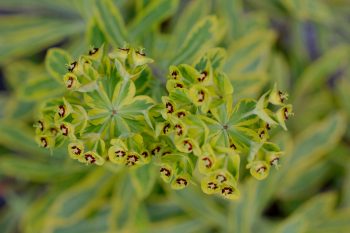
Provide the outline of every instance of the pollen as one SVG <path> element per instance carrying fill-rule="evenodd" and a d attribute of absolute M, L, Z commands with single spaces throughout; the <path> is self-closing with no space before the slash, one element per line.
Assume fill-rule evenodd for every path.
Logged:
<path fill-rule="evenodd" d="M 153 155 L 154 155 L 159 152 L 161 148 L 158 146 L 152 150 L 151 153 Z"/>
<path fill-rule="evenodd" d="M 270 161 L 270 165 L 272 165 L 277 166 L 279 162 L 279 159 L 280 158 L 276 157 L 274 158 Z"/>
<path fill-rule="evenodd" d="M 67 127 L 63 124 L 61 124 L 60 127 L 61 130 L 63 135 L 66 136 L 68 136 L 68 132 L 69 132 Z"/>
<path fill-rule="evenodd" d="M 218 188 L 217 184 L 216 184 L 213 182 L 209 182 L 207 187 L 210 189 L 215 190 Z"/>
<path fill-rule="evenodd" d="M 71 88 L 73 85 L 74 81 L 72 77 L 69 77 L 66 84 L 67 84 L 67 88 Z"/>
<path fill-rule="evenodd" d="M 146 151 L 144 151 L 144 153 L 143 151 L 141 155 L 145 158 L 147 158 L 149 155 L 150 154 Z"/>
<path fill-rule="evenodd" d="M 81 154 L 81 149 L 80 149 L 76 146 L 72 146 L 71 149 L 72 149 L 74 154 L 79 155 Z"/>
<path fill-rule="evenodd" d="M 289 114 L 288 110 L 286 107 L 284 110 L 284 116 L 285 120 L 288 120 Z"/>
<path fill-rule="evenodd" d="M 174 111 L 173 105 L 171 103 L 167 102 L 166 105 L 167 113 L 173 113 Z"/>
<path fill-rule="evenodd" d="M 178 112 L 177 114 L 178 118 L 182 118 L 186 116 L 186 113 L 184 112 Z"/>
<path fill-rule="evenodd" d="M 38 122 L 39 126 L 38 126 L 41 131 L 45 130 L 44 129 L 44 125 L 43 122 L 39 120 Z"/>
<path fill-rule="evenodd" d="M 222 183 L 226 181 L 228 179 L 223 175 L 217 175 L 216 178 L 220 183 Z"/>
<path fill-rule="evenodd" d="M 58 113 L 60 117 L 64 117 L 65 115 L 65 109 L 63 105 L 60 105 L 58 111 Z"/>
<path fill-rule="evenodd" d="M 130 49 L 128 48 L 119 48 L 119 50 L 127 52 L 129 52 Z"/>
<path fill-rule="evenodd" d="M 267 168 L 264 166 L 259 167 L 256 171 L 256 172 L 261 174 L 265 172 Z"/>
<path fill-rule="evenodd" d="M 183 85 L 180 83 L 176 83 L 175 88 L 183 88 Z"/>
<path fill-rule="evenodd" d="M 96 159 L 90 154 L 85 154 L 85 156 L 84 156 L 86 161 L 90 163 L 91 164 L 95 163 L 96 161 Z"/>
<path fill-rule="evenodd" d="M 203 102 L 205 98 L 205 94 L 203 90 L 200 90 L 198 93 L 198 102 Z"/>
<path fill-rule="evenodd" d="M 129 155 L 127 158 L 127 160 L 126 165 L 131 166 L 135 165 L 138 160 L 139 160 L 137 156 L 135 155 Z"/>
<path fill-rule="evenodd" d="M 171 74 L 172 78 L 177 79 L 178 73 L 177 71 L 173 71 Z"/>
<path fill-rule="evenodd" d="M 233 150 L 237 149 L 236 145 L 233 143 L 231 143 L 230 146 L 230 148 L 235 149 Z"/>
<path fill-rule="evenodd" d="M 166 134 L 168 133 L 170 126 L 170 124 L 169 123 L 165 125 L 163 129 L 163 133 Z"/>
<path fill-rule="evenodd" d="M 41 145 L 42 147 L 46 148 L 48 145 L 48 143 L 45 137 L 41 137 L 40 139 Z"/>
<path fill-rule="evenodd" d="M 210 158 L 206 157 L 202 159 L 205 163 L 206 168 L 211 168 L 212 166 L 212 160 L 211 162 Z"/>
<path fill-rule="evenodd" d="M 120 157 L 124 157 L 126 153 L 125 151 L 119 150 L 115 152 L 116 156 L 119 158 Z"/>
<path fill-rule="evenodd" d="M 206 78 L 208 74 L 207 71 L 203 71 L 203 73 L 202 71 L 199 78 L 197 78 L 198 81 L 203 82 Z"/>
<path fill-rule="evenodd" d="M 176 182 L 177 184 L 186 186 L 188 184 L 187 180 L 186 180 L 182 178 L 178 178 L 177 180 L 176 178 Z"/>
<path fill-rule="evenodd" d="M 171 174 L 170 170 L 166 169 L 168 168 L 163 168 L 163 166 L 160 170 L 161 173 L 165 176 L 169 177 Z"/>
<path fill-rule="evenodd" d="M 73 62 L 69 65 L 68 70 L 69 72 L 73 72 L 76 66 L 77 66 L 77 62 L 75 61 Z"/>
<path fill-rule="evenodd" d="M 144 52 L 140 51 L 136 51 L 137 54 L 141 56 L 146 56 L 146 54 Z"/>
<path fill-rule="evenodd" d="M 222 194 L 227 195 L 232 194 L 233 193 L 233 189 L 230 187 L 226 187 L 222 189 Z"/>
<path fill-rule="evenodd" d="M 265 135 L 265 131 L 261 131 L 259 135 L 259 136 L 262 140 Z"/>
<path fill-rule="evenodd" d="M 177 124 L 175 125 L 176 133 L 179 137 L 180 136 L 183 134 L 183 130 L 181 126 L 182 125 Z"/>
<path fill-rule="evenodd" d="M 191 143 L 187 140 L 184 141 L 184 146 L 188 148 L 187 149 L 190 153 L 192 151 L 193 147 Z"/>
<path fill-rule="evenodd" d="M 89 54 L 90 56 L 96 54 L 97 53 L 99 49 L 97 48 L 93 48 L 93 49 L 89 51 Z"/>

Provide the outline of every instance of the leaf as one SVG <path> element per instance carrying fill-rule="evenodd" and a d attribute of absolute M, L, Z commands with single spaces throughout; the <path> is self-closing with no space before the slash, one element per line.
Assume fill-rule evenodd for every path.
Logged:
<path fill-rule="evenodd" d="M 350 208 L 350 165 L 347 166 L 346 169 L 346 173 L 344 179 L 344 183 L 342 189 L 342 197 L 341 202 L 342 206 L 349 208 Z M 349 164 L 349 162 L 347 163 L 348 164 Z"/>
<path fill-rule="evenodd" d="M 9 89 L 16 91 L 20 85 L 24 82 L 25 82 L 31 77 L 39 75 L 45 71 L 44 67 L 36 65 L 32 62 L 28 61 L 14 61 L 9 65 L 4 67 L 4 77 Z"/>
<path fill-rule="evenodd" d="M 178 0 L 155 0 L 148 4 L 145 8 L 138 12 L 135 18 L 130 22 L 129 29 L 130 33 L 130 37 L 134 39 L 139 37 L 148 31 L 151 31 L 155 25 L 160 24 L 161 22 L 172 14 L 173 14 L 176 9 L 178 4 Z"/>
<path fill-rule="evenodd" d="M 137 195 L 140 200 L 141 200 L 147 197 L 151 192 L 153 190 L 156 179 L 158 173 L 156 172 L 155 168 L 152 164 L 148 164 L 136 169 L 131 172 L 131 181 L 133 185 Z"/>
<path fill-rule="evenodd" d="M 111 0 L 102 0 L 96 1 L 95 10 L 95 14 L 97 22 L 100 28 L 108 40 L 113 46 L 118 47 L 122 46 L 127 41 L 127 33 L 123 19 L 118 9 Z"/>
<path fill-rule="evenodd" d="M 346 45 L 339 45 L 328 52 L 305 69 L 300 78 L 296 82 L 294 91 L 293 95 L 295 99 L 295 105 L 303 106 L 303 99 L 305 95 L 313 91 L 317 90 L 320 86 L 324 85 L 327 79 L 332 74 L 336 72 L 336 71 L 345 67 L 349 64 L 350 54 L 350 47 Z"/>
<path fill-rule="evenodd" d="M 285 8 L 294 16 L 299 19 L 304 20 L 316 20 L 320 22 L 329 22 L 331 19 L 331 13 L 328 8 L 326 4 L 321 1 L 307 0 L 280 0 L 280 1 Z"/>
<path fill-rule="evenodd" d="M 88 45 L 99 48 L 100 47 L 105 43 L 106 39 L 103 33 L 98 26 L 95 19 L 91 19 L 88 24 L 86 34 Z"/>
<path fill-rule="evenodd" d="M 199 216 L 206 222 L 211 224 L 215 224 L 223 227 L 226 223 L 225 217 L 220 209 L 215 204 L 215 202 L 211 201 L 208 195 L 206 195 L 193 188 L 189 187 L 189 188 L 179 191 L 172 191 L 171 193 L 173 198 L 182 208 L 188 212 Z"/>
<path fill-rule="evenodd" d="M 336 92 L 339 100 L 344 110 L 347 114 L 349 118 L 350 116 L 350 100 L 349 102 L 350 96 L 350 91 L 349 93 L 350 87 L 350 83 L 349 79 L 346 78 L 346 73 L 342 78 L 337 84 L 336 88 L 337 90 Z"/>
<path fill-rule="evenodd" d="M 266 69 L 271 47 L 274 42 L 275 38 L 275 33 L 270 30 L 254 30 L 233 43 L 228 49 L 228 58 L 224 66 L 224 70 L 231 76 L 237 75 L 237 73 L 246 73 L 260 71 Z"/>
<path fill-rule="evenodd" d="M 4 102 L 4 118 L 9 119 L 15 120 L 20 119 L 28 118 L 32 117 L 32 115 L 35 109 L 35 103 L 33 102 L 27 102 L 18 100 L 18 97 L 11 97 L 6 103 L 6 105 Z"/>
<path fill-rule="evenodd" d="M 221 29 L 219 30 L 218 22 L 217 18 L 212 16 L 208 16 L 194 25 L 190 32 L 188 34 L 183 44 L 171 61 L 170 64 L 177 65 L 189 61 L 197 55 L 204 51 L 209 47 L 215 44 L 221 34 Z"/>
<path fill-rule="evenodd" d="M 2 16 L 0 19 L 0 31 L 1 35 L 0 42 L 0 63 L 4 62 L 11 57 L 29 55 L 35 53 L 39 50 L 46 48 L 60 41 L 64 38 L 81 33 L 84 27 L 80 21 L 72 21 L 56 20 L 48 18 L 44 19 L 38 17 L 28 16 Z M 7 24 L 2 23 L 5 22 L 11 22 L 11 27 Z"/>
<path fill-rule="evenodd" d="M 234 88 L 234 97 L 235 95 L 238 99 L 245 98 L 256 98 L 261 92 L 261 91 L 268 80 L 268 77 L 266 72 L 250 72 L 252 73 L 241 74 L 237 74 L 229 76 L 231 78 L 231 82 Z"/>
<path fill-rule="evenodd" d="M 131 178 L 127 171 L 122 172 L 124 173 L 119 174 L 114 186 L 113 194 L 111 202 L 112 207 L 112 212 L 108 220 L 110 232 L 119 232 L 123 230 L 127 229 L 131 232 L 135 232 L 135 225 L 136 215 L 141 204 L 137 197 L 138 195 L 131 181 Z"/>
<path fill-rule="evenodd" d="M 349 218 L 350 214 L 350 210 L 349 208 L 344 210 L 338 211 L 335 214 L 328 218 L 323 221 L 319 221 L 317 225 L 315 223 L 315 226 L 309 228 L 306 232 L 309 233 L 331 233 L 335 232 L 340 233 L 348 233 L 350 230 L 350 223 Z"/>
<path fill-rule="evenodd" d="M 297 178 L 292 181 L 293 182 L 284 183 L 283 187 L 280 188 L 279 196 L 284 200 L 297 199 L 308 197 L 312 195 L 318 191 L 320 187 L 330 175 L 330 165 L 328 160 L 322 160 L 319 162 L 314 164 L 314 165 L 301 170 L 298 169 Z M 288 166 L 288 164 L 285 165 Z"/>
<path fill-rule="evenodd" d="M 56 233 L 72 233 L 70 232 L 79 233 L 105 233 L 109 232 L 108 226 L 108 222 L 106 220 L 110 215 L 111 211 L 111 207 L 104 207 L 106 208 L 101 208 L 95 215 L 83 221 L 76 222 L 72 224 L 63 225 L 56 228 L 51 232 Z"/>
<path fill-rule="evenodd" d="M 288 219 L 281 223 L 277 230 L 274 232 L 279 233 L 307 232 L 306 229 L 311 226 L 316 224 L 319 222 L 325 221 L 331 213 L 333 208 L 335 205 L 336 197 L 335 193 L 327 193 L 325 194 L 317 195 L 317 196 L 304 204 L 295 211 Z"/>
<path fill-rule="evenodd" d="M 58 83 L 62 84 L 63 82 L 63 77 L 67 72 L 67 67 L 72 61 L 72 59 L 70 55 L 65 50 L 58 48 L 53 48 L 48 50 L 45 60 L 45 63 L 46 69 L 49 73 Z"/>
<path fill-rule="evenodd" d="M 47 150 L 38 147 L 34 140 L 34 128 L 32 131 L 25 125 L 21 122 L 10 120 L 0 120 L 0 145 L 4 146 L 15 151 L 27 153 L 42 154 L 47 154 Z"/>
<path fill-rule="evenodd" d="M 240 20 L 242 16 L 243 9 L 243 5 L 241 0 L 224 0 L 219 2 L 221 9 L 224 14 L 225 18 L 228 23 L 229 38 L 232 39 L 232 38 L 236 38 L 239 34 L 240 29 L 242 26 L 242 24 Z"/>
<path fill-rule="evenodd" d="M 286 60 L 286 57 L 281 54 L 282 53 L 278 53 L 274 52 L 271 58 L 270 73 L 271 71 L 272 82 L 278 83 L 277 84 L 278 88 L 282 90 L 288 90 L 290 82 L 290 72 L 288 64 Z"/>
<path fill-rule="evenodd" d="M 343 114 L 339 113 L 331 115 L 321 122 L 317 122 L 309 127 L 297 137 L 294 150 L 286 159 L 284 163 L 285 168 L 281 172 L 281 180 L 283 180 L 284 185 L 280 187 L 280 191 L 286 193 L 291 187 L 288 185 L 292 185 L 299 180 L 304 179 L 303 175 L 318 161 L 333 148 L 335 147 L 341 138 L 345 131 L 346 121 Z"/>
<path fill-rule="evenodd" d="M 169 44 L 168 51 L 172 51 L 172 48 L 178 48 L 182 46 L 184 41 L 185 41 L 188 34 L 193 26 L 209 13 L 210 4 L 208 4 L 208 2 L 204 0 L 200 0 L 196 1 L 191 1 L 187 3 L 188 5 L 184 8 L 182 12 L 178 17 L 176 24 L 174 26 L 174 30 L 173 34 L 177 36 L 175 36 L 170 37 L 171 42 L 170 40 Z"/>
<path fill-rule="evenodd" d="M 48 78 L 47 77 L 44 72 L 44 74 L 39 75 L 28 80 L 24 83 L 18 88 L 18 97 L 23 100 L 26 101 L 39 101 L 44 99 L 48 99 L 62 95 L 64 93 L 65 89 L 62 81 L 60 86 L 55 80 Z"/>
<path fill-rule="evenodd" d="M 148 232 L 170 233 L 179 233 L 179 232 L 183 233 L 204 232 L 209 228 L 210 228 L 210 226 L 198 218 L 193 218 L 195 219 L 184 217 L 172 217 L 174 218 L 169 218 L 163 221 L 154 223 L 149 227 Z"/>
<path fill-rule="evenodd" d="M 54 229 L 56 229 L 60 226 L 67 226 L 81 221 L 94 211 L 99 209 L 103 201 L 103 197 L 108 191 L 110 186 L 113 181 L 111 173 L 103 169 L 93 168 L 96 169 L 92 172 L 78 184 L 66 190 L 59 196 L 58 196 L 53 204 L 47 212 L 47 217 L 43 231 L 50 232 Z"/>
<path fill-rule="evenodd" d="M 77 172 L 81 171 L 82 167 L 66 165 L 63 169 L 61 165 L 62 161 L 63 160 L 55 161 L 51 158 L 51 162 L 47 162 L 35 160 L 32 158 L 28 158 L 20 157 L 17 155 L 2 155 L 0 158 L 0 173 L 7 176 L 16 178 L 20 180 L 24 180 L 38 182 L 47 182 L 52 183 L 61 181 L 69 176 L 74 176 Z"/>

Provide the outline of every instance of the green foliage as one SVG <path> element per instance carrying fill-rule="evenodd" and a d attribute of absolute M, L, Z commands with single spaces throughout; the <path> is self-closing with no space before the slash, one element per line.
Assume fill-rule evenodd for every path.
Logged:
<path fill-rule="evenodd" d="M 350 6 L 347 0 L 274 0 L 270 1 L 238 0 L 206 1 L 130 0 L 58 0 L 1 0 L 0 5 L 0 64 L 7 91 L 0 91 L 0 196 L 7 202 L 0 210 L 0 230 L 7 233 L 67 232 L 264 232 L 350 232 L 349 119 L 350 115 L 349 54 L 350 27 L 348 17 Z M 188 178 L 190 186 L 178 191 L 159 179 L 159 170 L 163 167 L 168 169 L 173 162 L 157 156 L 135 168 L 115 164 L 108 158 L 108 150 L 126 144 L 127 148 L 141 149 L 140 136 L 109 136 L 110 132 L 105 131 L 105 153 L 98 155 L 105 161 L 103 166 L 86 165 L 72 159 L 67 152 L 68 143 L 80 142 L 90 151 L 93 143 L 79 133 L 83 123 L 93 133 L 96 129 L 84 117 L 94 115 L 96 119 L 91 119 L 99 128 L 108 118 L 104 112 L 120 82 L 125 84 L 130 93 L 125 93 L 117 104 L 130 111 L 128 104 L 135 103 L 131 108 L 136 114 L 128 115 L 116 131 L 140 131 L 145 146 L 169 145 L 172 152 L 194 159 L 184 161 L 195 169 Z M 241 196 L 234 201 L 201 192 L 204 181 L 212 179 L 205 167 L 207 161 L 192 153 L 180 152 L 187 149 L 175 141 L 174 129 L 164 136 L 162 130 L 168 123 L 173 127 L 178 123 L 175 118 L 166 113 L 166 100 L 174 102 L 192 116 L 197 116 L 195 121 L 180 119 L 189 138 L 199 143 L 199 151 L 214 152 L 207 157 L 222 166 L 221 154 L 231 153 L 226 167 L 235 182 Z M 37 146 L 33 127 L 45 107 L 44 102 L 54 103 L 52 112 L 57 112 L 57 105 L 66 104 L 85 114 L 73 114 L 63 120 L 50 118 L 45 120 L 57 128 L 56 122 L 65 122 L 75 129 L 73 137 L 62 137 L 55 144 L 63 144 L 51 152 Z M 70 90 L 66 87 L 70 76 L 66 76 L 70 63 L 91 59 L 89 78 L 108 70 L 114 70 L 115 82 L 91 82 L 75 74 L 79 83 Z M 125 48 L 127 42 L 142 53 L 141 45 L 154 61 L 137 70 L 131 70 L 129 64 L 117 62 L 118 47 Z M 213 137 L 224 118 L 237 108 L 240 113 L 251 110 L 255 113 L 248 120 L 238 113 L 232 120 L 232 138 L 242 143 L 242 151 L 226 152 L 225 134 L 217 133 L 217 138 Z M 290 93 L 288 102 L 293 105 L 294 116 L 287 121 L 288 131 L 282 131 L 273 124 L 283 124 L 283 113 L 275 106 L 278 89 Z M 256 167 L 265 166 L 264 158 L 275 158 L 264 155 L 267 148 L 280 157 L 279 170 L 270 168 L 267 179 L 258 180 L 249 176 L 250 170 L 258 178 L 265 177 L 254 173 Z M 198 85 L 195 81 L 205 65 L 209 59 L 214 79 L 224 81 Z M 101 63 L 88 57 L 88 51 L 98 47 L 106 59 Z M 267 126 L 262 121 L 269 122 L 268 141 L 261 142 L 259 130 Z M 210 102 L 198 103 L 198 91 L 203 89 L 209 93 Z M 177 80 L 172 80 L 172 68 L 191 75 Z M 231 108 L 227 108 L 228 97 L 221 103 L 214 101 L 219 94 L 233 97 Z M 246 136 L 255 143 L 246 149 Z M 172 87 L 178 82 L 184 86 L 182 91 Z M 94 88 L 101 88 L 102 98 Z M 191 107 L 182 107 L 186 102 L 191 102 Z M 137 104 L 140 95 L 144 102 Z M 112 65 L 106 67 L 108 59 Z"/>

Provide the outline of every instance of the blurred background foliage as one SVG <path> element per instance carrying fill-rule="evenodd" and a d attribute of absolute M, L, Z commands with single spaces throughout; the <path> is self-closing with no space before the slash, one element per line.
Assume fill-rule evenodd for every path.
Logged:
<path fill-rule="evenodd" d="M 28 233 L 53 233 L 174 232 L 289 232 L 316 233 L 350 232 L 350 4 L 348 0 L 190 0 L 12 0 L 0 0 L 0 65 L 1 69 L 0 116 L 0 232 L 5 233 L 19 232 Z M 87 52 L 91 46 L 99 46 L 105 42 L 119 48 L 126 42 L 146 48 L 146 54 L 157 62 L 152 65 L 155 77 L 165 76 L 169 64 L 191 63 L 209 48 L 220 47 L 227 49 L 227 58 L 224 67 L 235 88 L 235 98 L 256 97 L 276 82 L 282 90 L 289 92 L 295 115 L 288 123 L 289 131 L 274 135 L 274 140 L 286 151 L 279 171 L 272 173 L 264 182 L 242 176 L 240 187 L 242 196 L 236 203 L 203 194 L 198 186 L 193 185 L 183 191 L 172 191 L 158 179 L 157 170 L 151 166 L 131 171 L 109 167 L 83 166 L 68 158 L 64 148 L 51 154 L 35 145 L 32 127 L 40 101 L 60 95 L 64 89 L 60 76 L 65 72 L 65 58 L 61 50 L 48 48 L 57 47 L 65 49 L 74 57 Z M 162 80 L 157 78 L 151 95 L 160 97 L 164 92 Z"/>

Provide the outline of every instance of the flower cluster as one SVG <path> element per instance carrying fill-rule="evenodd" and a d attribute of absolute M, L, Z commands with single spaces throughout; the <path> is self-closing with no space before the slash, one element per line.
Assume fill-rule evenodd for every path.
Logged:
<path fill-rule="evenodd" d="M 279 125 L 286 129 L 285 122 L 292 113 L 292 106 L 285 103 L 287 95 L 277 90 L 276 86 L 262 96 L 259 100 L 249 99 L 233 100 L 233 87 L 228 77 L 221 71 L 222 51 L 218 49 L 211 50 L 193 66 L 184 64 L 170 67 L 166 87 L 169 94 L 163 97 L 159 103 L 140 91 L 147 81 L 145 77 L 149 76 L 151 72 L 147 64 L 153 61 L 141 51 L 130 48 L 122 48 L 107 54 L 107 48 L 94 49 L 69 65 L 67 74 L 62 78 L 68 90 L 63 98 L 49 101 L 42 107 L 41 115 L 36 125 L 37 141 L 42 147 L 53 148 L 66 143 L 70 157 L 84 163 L 100 165 L 108 162 L 131 167 L 137 167 L 152 161 L 160 166 L 160 177 L 174 189 L 181 189 L 187 186 L 195 177 L 200 179 L 202 190 L 208 194 L 219 194 L 229 199 L 235 199 L 240 195 L 237 187 L 241 159 L 246 162 L 246 166 L 255 178 L 264 180 L 272 166 L 278 167 L 281 152 L 278 146 L 268 141 L 270 128 Z"/>

